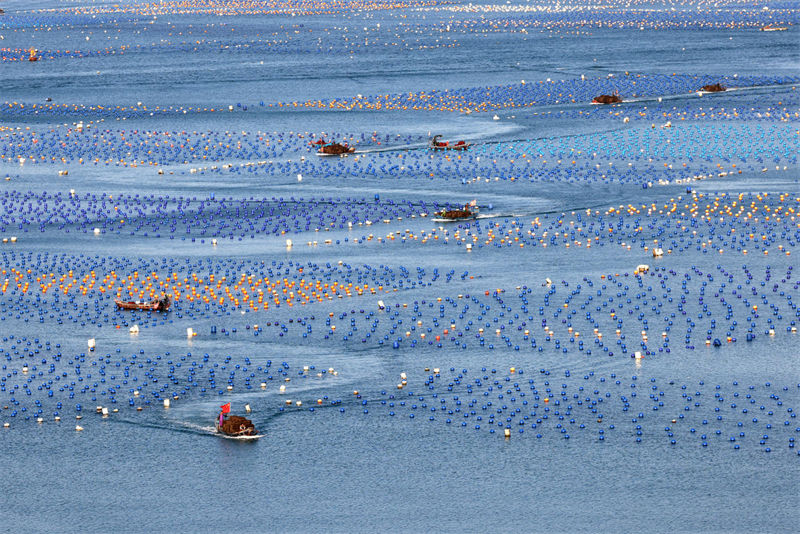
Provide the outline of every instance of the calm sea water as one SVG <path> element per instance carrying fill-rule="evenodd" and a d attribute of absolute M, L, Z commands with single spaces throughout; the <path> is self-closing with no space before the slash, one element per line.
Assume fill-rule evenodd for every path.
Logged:
<path fill-rule="evenodd" d="M 73 268 L 80 273 L 154 269 L 194 273 L 297 275 L 296 266 L 318 266 L 344 282 L 397 283 L 374 272 L 412 273 L 400 291 L 259 312 L 178 304 L 164 317 L 116 315 L 110 300 L 75 300 L 64 306 L 4 293 L 0 330 L 4 360 L 0 440 L 0 530 L 11 532 L 378 532 L 632 532 L 645 530 L 701 532 L 792 532 L 798 520 L 797 422 L 785 408 L 800 408 L 797 337 L 788 333 L 791 300 L 772 315 L 778 335 L 766 336 L 763 316 L 754 343 L 744 343 L 747 313 L 737 311 L 739 340 L 717 348 L 702 346 L 711 316 L 696 297 L 707 276 L 735 270 L 738 284 L 752 271 L 755 284 L 784 278 L 780 290 L 798 296 L 790 275 L 798 256 L 707 254 L 693 245 L 661 262 L 677 300 L 685 273 L 693 296 L 684 308 L 698 322 L 691 350 L 681 342 L 685 323 L 673 327 L 671 349 L 635 362 L 638 339 L 622 354 L 607 309 L 597 320 L 614 355 L 561 350 L 542 340 L 542 321 L 561 331 L 563 316 L 537 312 L 540 306 L 560 307 L 577 285 L 600 302 L 600 277 L 652 261 L 645 252 L 618 247 L 516 249 L 490 246 L 467 253 L 463 247 L 356 238 L 429 232 L 440 226 L 429 218 L 407 217 L 369 226 L 292 234 L 292 249 L 278 233 L 202 242 L 161 227 L 162 236 L 105 232 L 98 238 L 76 224 L 69 235 L 55 224 L 25 232 L 5 222 L 20 241 L 0 247 L 4 269 Z M 430 131 L 487 145 L 618 132 L 620 117 L 574 118 L 585 102 L 538 106 L 468 115 L 446 111 L 328 111 L 260 106 L 273 103 L 489 86 L 635 73 L 728 76 L 797 74 L 797 30 L 770 33 L 738 28 L 567 27 L 515 29 L 514 22 L 535 20 L 536 14 L 409 9 L 343 11 L 337 14 L 248 16 L 15 13 L 35 7 L 107 6 L 111 3 L 5 2 L 0 36 L 7 50 L 83 50 L 82 56 L 3 63 L 0 101 L 93 106 L 80 113 L 0 114 L 1 126 L 46 132 L 94 121 L 91 131 L 154 131 L 328 133 L 401 136 L 421 147 Z M 477 199 L 503 230 L 516 219 L 527 229 L 533 219 L 629 204 L 664 203 L 689 192 L 683 183 L 644 189 L 637 183 L 478 181 L 369 174 L 327 177 L 313 174 L 190 172 L 202 163 L 169 161 L 162 176 L 152 166 L 21 164 L 0 162 L 1 192 L 178 196 L 198 198 L 346 197 L 431 203 Z M 114 405 L 94 392 L 35 388 L 25 395 L 21 361 L 46 371 L 52 363 L 68 382 L 106 366 L 110 375 L 129 365 L 138 385 L 126 383 Z M 786 108 L 794 125 L 799 101 L 791 84 L 699 100 L 679 95 L 673 102 L 682 110 Z M 418 319 L 429 327 L 443 301 L 452 320 L 487 321 L 487 340 L 452 343 L 391 346 Z M 787 172 L 749 173 L 690 184 L 699 194 L 799 193 L 797 165 L 784 158 Z M 510 399 L 495 396 L 513 383 L 526 390 L 539 411 L 506 441 L 501 424 L 491 434 L 485 417 Z M 247 403 L 264 438 L 251 442 L 222 439 L 212 432 L 218 406 L 230 401 L 240 414 Z M 503 343 L 493 330 L 517 312 L 515 327 L 526 317 L 523 286 L 531 288 L 530 327 L 546 350 Z M 180 375 L 179 398 L 167 409 L 152 395 L 139 413 L 129 405 L 133 389 L 148 381 L 174 385 L 169 375 Z M 599 416 L 576 407 L 560 421 L 531 426 L 549 395 L 565 404 L 604 399 Z M 95 108 L 137 105 L 237 109 L 230 113 L 104 113 Z M 458 400 L 484 414 L 480 431 L 442 408 Z M 652 283 L 657 291 L 641 309 L 667 303 L 654 277 L 641 286 L 624 276 L 628 301 Z M 364 340 L 372 312 L 393 335 L 385 344 Z M 646 14 L 621 10 L 591 15 L 617 21 L 648 20 Z M 754 397 L 751 413 L 721 412 L 735 396 L 743 407 Z M 661 391 L 667 409 L 652 410 L 641 398 Z M 666 316 L 649 315 L 653 338 L 660 338 Z M 194 362 L 205 364 L 192 385 L 184 371 Z M 32 208 L 24 203 L 5 212 L 22 220 Z M 559 287 L 551 301 L 543 300 L 546 277 Z M 120 408 L 106 419 L 94 413 L 95 404 Z M 591 326 L 572 320 L 592 349 Z M 246 155 L 219 156 L 218 164 L 251 160 Z M 630 114 L 645 113 L 652 102 L 632 104 Z M 375 268 L 358 281 L 348 268 Z M 791 224 L 777 242 L 794 244 Z M 797 6 L 788 3 L 782 16 L 797 19 Z M 407 158 L 424 162 L 430 154 L 412 150 Z M 232 391 L 226 391 L 229 370 L 238 373 Z M 15 399 L 30 410 L 11 415 Z M 216 369 L 216 386 L 208 386 L 208 368 Z M 713 319 L 726 324 L 724 310 L 715 308 Z M 629 212 L 621 224 L 642 224 Z M 453 280 L 431 280 L 434 269 Z M 87 351 L 88 338 L 97 339 L 97 351 Z M 677 443 L 671 444 L 664 427 L 672 427 Z M 45 414 L 42 425 L 34 420 L 40 405 Z M 490 227 L 481 219 L 482 241 Z M 636 383 L 640 401 L 629 398 Z M 200 334 L 186 340 L 188 326 Z M 719 20 L 707 13 L 693 20 Z M 397 390 L 403 372 L 409 384 Z"/>

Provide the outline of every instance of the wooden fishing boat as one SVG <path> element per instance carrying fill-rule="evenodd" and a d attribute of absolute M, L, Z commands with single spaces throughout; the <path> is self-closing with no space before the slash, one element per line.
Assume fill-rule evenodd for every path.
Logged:
<path fill-rule="evenodd" d="M 726 87 L 722 86 L 719 82 L 715 84 L 711 85 L 706 85 L 702 86 L 701 90 L 705 92 L 722 92 L 726 91 Z"/>
<path fill-rule="evenodd" d="M 347 145 L 336 143 L 331 143 L 322 146 L 318 149 L 317 154 L 319 156 L 338 156 L 350 154 L 355 152 L 355 147 L 350 147 Z"/>
<path fill-rule="evenodd" d="M 463 209 L 454 209 L 444 210 L 434 213 L 434 221 L 441 222 L 450 222 L 474 219 L 477 215 L 478 209 L 474 203 L 466 204 Z"/>
<path fill-rule="evenodd" d="M 219 420 L 215 422 L 215 428 L 217 432 L 232 437 L 257 437 L 258 433 L 251 420 L 240 416 L 230 415 L 222 418 L 222 425 Z"/>
<path fill-rule="evenodd" d="M 462 140 L 452 144 L 448 142 L 444 141 L 438 141 L 443 136 L 439 135 L 435 135 L 431 141 L 430 148 L 434 150 L 464 150 L 468 149 L 471 145 Z"/>
<path fill-rule="evenodd" d="M 608 104 L 621 103 L 622 99 L 616 91 L 613 95 L 601 95 L 597 97 L 593 98 L 592 103 L 595 104 Z"/>
<path fill-rule="evenodd" d="M 154 299 L 150 301 L 143 302 L 139 301 L 123 301 L 115 298 L 115 303 L 118 308 L 128 310 L 157 311 L 167 311 L 171 305 L 171 301 L 169 297 L 165 295 L 162 298 Z"/>

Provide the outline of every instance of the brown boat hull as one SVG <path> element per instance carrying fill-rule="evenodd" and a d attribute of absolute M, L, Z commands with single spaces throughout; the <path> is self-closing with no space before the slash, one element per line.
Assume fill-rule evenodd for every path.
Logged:
<path fill-rule="evenodd" d="M 336 143 L 328 145 L 323 146 L 316 152 L 320 156 L 330 156 L 351 154 L 351 153 L 355 152 L 355 147 L 351 147 L 343 145 Z"/>
<path fill-rule="evenodd" d="M 118 308 L 126 310 L 153 311 L 167 311 L 171 304 L 170 298 L 165 297 L 161 299 L 155 299 L 149 302 L 127 301 L 115 300 L 115 303 Z"/>
<path fill-rule="evenodd" d="M 250 437 L 257 436 L 258 432 L 255 428 L 253 424 L 249 419 L 239 416 L 230 416 L 224 420 L 221 426 L 217 420 L 215 423 L 215 428 L 218 433 L 233 437 Z"/>
<path fill-rule="evenodd" d="M 622 103 L 622 98 L 617 95 L 601 95 L 592 99 L 592 103 L 597 104 L 607 104 Z"/>
<path fill-rule="evenodd" d="M 448 145 L 434 145 L 430 148 L 437 151 L 452 150 L 466 150 L 472 146 L 468 144 L 460 144 L 452 145 L 446 144 Z"/>

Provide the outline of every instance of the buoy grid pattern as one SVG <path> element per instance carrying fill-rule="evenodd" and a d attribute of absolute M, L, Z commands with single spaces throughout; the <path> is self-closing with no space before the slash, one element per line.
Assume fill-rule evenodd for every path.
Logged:
<path fill-rule="evenodd" d="M 335 417 L 360 417 L 369 424 L 438 425 L 441 432 L 479 432 L 526 440 L 652 443 L 662 447 L 745 448 L 796 454 L 798 384 L 788 379 L 713 381 L 647 375 L 647 361 L 709 360 L 743 345 L 764 348 L 796 345 L 798 284 L 790 258 L 800 238 L 800 198 L 787 181 L 769 185 L 770 191 L 676 191 L 675 184 L 797 171 L 798 76 L 623 73 L 467 87 L 435 88 L 281 102 L 259 94 L 250 101 L 203 104 L 7 101 L 1 105 L 0 162 L 8 183 L 0 194 L 0 363 L 0 419 L 12 427 L 76 417 L 130 417 L 180 402 L 217 403 L 241 392 L 260 394 L 275 413 L 312 415 L 333 426 Z M 81 33 L 81 46 L 42 48 L 37 66 L 136 54 L 167 55 L 211 50 L 256 60 L 277 53 L 364 55 L 390 47 L 405 51 L 461 47 L 460 38 L 504 32 L 591 30 L 601 28 L 754 30 L 767 24 L 798 22 L 796 9 L 759 10 L 735 1 L 691 4 L 701 9 L 651 11 L 644 2 L 608 2 L 607 6 L 464 6 L 435 2 L 193 2 L 68 7 L 51 12 L 10 12 L 0 22 L 10 35 L 100 24 L 144 31 L 137 17 L 169 15 L 269 16 L 290 13 L 321 17 L 329 27 L 294 25 L 243 41 L 226 37 L 236 26 L 203 24 L 157 43 L 140 34 L 123 45 L 94 47 L 98 35 Z M 489 120 L 570 121 L 588 129 L 597 120 L 620 122 L 617 130 L 524 138 L 476 136 L 465 153 L 431 153 L 428 135 L 370 131 L 343 132 L 160 128 L 156 120 L 190 116 L 237 118 L 312 111 L 417 117 L 424 114 Z M 223 351 L 153 348 L 149 334 L 185 343 L 246 340 L 269 355 L 283 347 L 403 352 L 427 362 L 448 351 L 478 353 L 494 364 L 498 354 L 520 361 L 518 369 L 419 368 L 380 389 L 349 392 L 342 372 Z M 462 200 L 439 200 L 402 193 L 235 196 L 86 191 L 81 181 L 91 167 L 153 173 L 175 190 L 201 174 L 234 183 L 392 184 L 399 180 L 452 182 Z M 531 183 L 557 186 L 611 184 L 640 189 L 637 201 L 565 211 L 504 213 L 481 200 L 479 219 L 454 223 L 433 222 L 436 213 L 497 187 L 527 195 Z M 48 238 L 68 236 L 86 244 L 102 240 L 214 250 L 243 241 L 295 254 L 304 250 L 353 253 L 366 261 L 237 258 L 230 250 L 210 257 L 50 252 Z M 498 284 L 483 265 L 437 267 L 422 251 L 483 258 L 501 254 L 511 264 L 560 259 L 589 266 L 585 274 Z M 398 11 L 396 24 L 344 27 L 336 23 L 356 9 Z M 357 151 L 347 158 L 316 159 L 314 140 L 348 141 Z M 40 190 L 35 176 L 56 170 L 77 180 L 79 191 Z M 121 311 L 114 300 L 148 301 L 165 295 L 173 302 L 167 312 Z M 442 15 L 469 13 L 469 19 L 408 24 L 400 14 L 409 9 Z M 0 51 L 11 69 L 28 68 L 29 49 L 14 45 Z M 407 250 L 408 262 L 389 265 L 379 259 L 381 250 Z M 593 97 L 619 92 L 622 105 L 592 106 Z M 77 331 L 87 334 L 86 350 L 62 341 Z M 718 82 L 728 87 L 724 94 L 703 94 L 699 88 Z M 637 373 L 605 372 L 607 361 Z M 41 324 L 40 335 L 30 335 L 30 324 Z"/>
<path fill-rule="evenodd" d="M 580 2 L 564 2 L 534 5 L 473 4 L 463 5 L 449 2 L 425 1 L 359 1 L 337 0 L 322 2 L 298 1 L 256 1 L 222 2 L 196 0 L 191 2 L 125 3 L 91 6 L 62 7 L 54 10 L 25 10 L 10 12 L 3 23 L 8 27 L 43 28 L 69 24 L 91 23 L 99 19 L 109 24 L 145 17 L 176 15 L 206 15 L 222 17 L 249 15 L 275 15 L 324 16 L 348 14 L 354 11 L 396 11 L 416 9 L 435 14 L 457 13 L 471 15 L 439 26 L 428 25 L 443 32 L 491 33 L 501 31 L 534 31 L 583 30 L 606 27 L 657 30 L 696 29 L 757 29 L 769 24 L 797 24 L 797 12 L 788 6 L 776 5 L 768 11 L 753 9 L 752 4 L 738 0 L 715 2 L 674 2 L 671 9 L 654 9 L 653 4 L 646 1 L 630 2 L 612 0 L 600 5 L 586 5 Z"/>

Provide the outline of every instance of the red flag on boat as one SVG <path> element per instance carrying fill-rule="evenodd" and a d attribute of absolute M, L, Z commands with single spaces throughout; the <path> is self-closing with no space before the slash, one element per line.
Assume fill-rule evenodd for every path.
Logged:
<path fill-rule="evenodd" d="M 226 404 L 221 406 L 221 410 L 223 414 L 226 414 L 230 412 L 231 405 L 230 402 Z"/>

